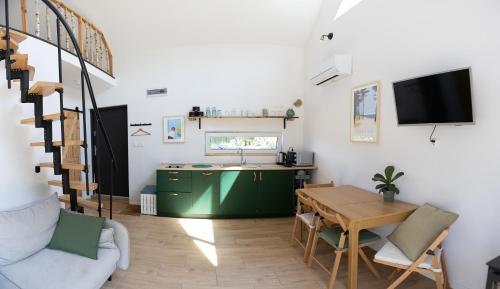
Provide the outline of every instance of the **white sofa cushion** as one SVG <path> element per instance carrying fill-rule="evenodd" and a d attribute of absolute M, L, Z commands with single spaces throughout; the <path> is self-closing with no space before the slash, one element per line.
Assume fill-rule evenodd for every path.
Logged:
<path fill-rule="evenodd" d="M 10 280 L 8 279 L 0 273 L 0 288 L 3 289 L 22 289 Z"/>
<path fill-rule="evenodd" d="M 13 210 L 5 211 L 0 212 L 0 266 L 12 264 L 30 256 L 46 247 L 50 241 L 58 221 L 60 209 L 60 205 L 56 193 L 46 198 Z"/>
<path fill-rule="evenodd" d="M 100 238 L 98 244 L 98 248 L 107 249 L 115 249 L 118 247 L 115 245 L 114 238 L 114 229 L 112 228 L 103 228 L 101 231 Z"/>
<path fill-rule="evenodd" d="M 117 249 L 98 249 L 98 260 L 94 260 L 76 255 L 56 250 L 44 249 L 32 256 L 14 264 L 7 266 L 0 267 L 0 273 L 10 280 L 14 280 L 18 287 L 25 289 L 95 289 L 101 288 L 102 286 L 112 274 L 120 257 L 120 251 Z"/>

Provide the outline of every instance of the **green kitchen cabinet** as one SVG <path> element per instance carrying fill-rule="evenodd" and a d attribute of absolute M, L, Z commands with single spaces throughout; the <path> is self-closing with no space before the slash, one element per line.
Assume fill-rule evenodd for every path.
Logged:
<path fill-rule="evenodd" d="M 290 214 L 293 212 L 294 202 L 294 186 L 295 172 L 293 171 L 279 170 L 271 170 L 267 171 L 258 171 L 258 181 L 259 186 L 257 196 L 257 213 L 260 215 L 281 215 Z"/>
<path fill-rule="evenodd" d="M 190 211 L 191 214 L 204 215 L 215 215 L 219 213 L 219 208 L 220 180 L 220 172 L 216 171 L 192 171 L 192 187 L 193 205 Z"/>
<path fill-rule="evenodd" d="M 193 200 L 192 199 L 192 193 L 170 192 L 162 192 L 158 191 L 157 194 L 157 209 L 158 215 L 163 216 L 181 217 L 185 217 L 189 216 L 190 211 L 192 207 Z"/>
<path fill-rule="evenodd" d="M 192 188 L 191 171 L 157 171 L 157 190 L 164 192 L 191 192 Z"/>
<path fill-rule="evenodd" d="M 220 191 L 218 203 L 219 203 L 220 215 L 227 216 L 251 216 L 256 214 L 256 210 L 258 186 L 258 177 L 256 171 L 250 171 L 242 170 L 240 171 L 222 171 L 220 174 Z"/>

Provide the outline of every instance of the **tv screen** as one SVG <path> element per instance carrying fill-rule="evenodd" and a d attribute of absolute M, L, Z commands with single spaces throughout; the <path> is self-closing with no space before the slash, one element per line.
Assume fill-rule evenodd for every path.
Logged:
<path fill-rule="evenodd" d="M 394 90 L 398 122 L 401 125 L 424 124 L 468 123 L 473 123 L 473 118 L 471 96 L 470 73 L 470 69 L 462 69 L 454 71 L 425 76 L 417 78 L 395 82 L 393 85 Z"/>

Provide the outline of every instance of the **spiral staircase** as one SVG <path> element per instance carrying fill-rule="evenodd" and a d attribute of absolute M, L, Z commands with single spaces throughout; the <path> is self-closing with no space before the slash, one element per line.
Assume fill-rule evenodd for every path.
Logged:
<path fill-rule="evenodd" d="M 95 117 L 96 127 L 102 131 L 107 151 L 112 162 L 111 183 L 113 182 L 113 174 L 116 170 L 117 166 L 111 145 L 99 112 L 95 99 L 85 60 L 78 46 L 78 42 L 64 16 L 50 0 L 41 0 L 56 16 L 59 80 L 58 82 L 39 81 L 32 83 L 37 69 L 29 64 L 29 54 L 23 54 L 18 51 L 23 41 L 27 39 L 27 34 L 10 26 L 9 0 L 5 0 L 5 24 L 0 29 L 0 59 L 5 65 L 8 88 L 12 89 L 11 81 L 19 82 L 20 96 L 21 103 L 33 106 L 33 117 L 21 120 L 20 124 L 33 126 L 43 130 L 44 139 L 30 144 L 34 149 L 43 148 L 46 154 L 51 154 L 52 161 L 37 164 L 34 171 L 38 173 L 43 169 L 52 169 L 55 176 L 60 176 L 60 179 L 48 180 L 48 185 L 62 187 L 61 201 L 70 204 L 71 210 L 83 212 L 84 208 L 97 211 L 101 216 L 103 205 L 101 199 L 101 192 L 97 183 L 90 181 L 88 158 L 87 125 L 85 92 L 88 91 Z M 82 101 L 81 110 L 64 108 L 64 89 L 61 53 L 61 28 L 65 29 L 66 36 L 72 41 L 75 56 L 79 59 L 81 69 Z M 48 98 L 59 97 L 59 109 L 56 113 L 44 115 L 44 103 Z M 61 139 L 54 140 L 53 131 L 54 122 L 60 122 L 61 134 Z M 98 201 L 95 202 L 83 197 L 91 195 L 91 191 L 96 193 Z M 113 185 L 110 192 L 104 192 L 110 195 L 109 211 L 111 217 Z M 80 125 L 83 125 L 83 138 L 80 132 Z M 80 161 L 82 153 L 84 157 L 84 162 Z M 92 178 L 96 179 L 94 173 Z M 82 181 L 82 172 L 84 176 Z"/>

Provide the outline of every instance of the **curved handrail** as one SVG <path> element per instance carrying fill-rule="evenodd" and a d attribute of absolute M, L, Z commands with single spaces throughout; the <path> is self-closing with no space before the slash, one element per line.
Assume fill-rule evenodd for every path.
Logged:
<path fill-rule="evenodd" d="M 118 167 L 114 153 L 109 140 L 109 137 L 102 121 L 100 114 L 99 109 L 96 102 L 93 90 L 88 71 L 87 72 L 86 64 L 81 51 L 78 45 L 76 38 L 71 29 L 65 18 L 50 0 L 42 0 L 52 11 L 56 16 L 59 22 L 63 25 L 67 32 L 73 45 L 81 66 L 81 70 L 85 80 L 94 111 L 96 120 L 103 134 L 107 151 L 110 155 L 114 170 L 116 171 Z"/>

